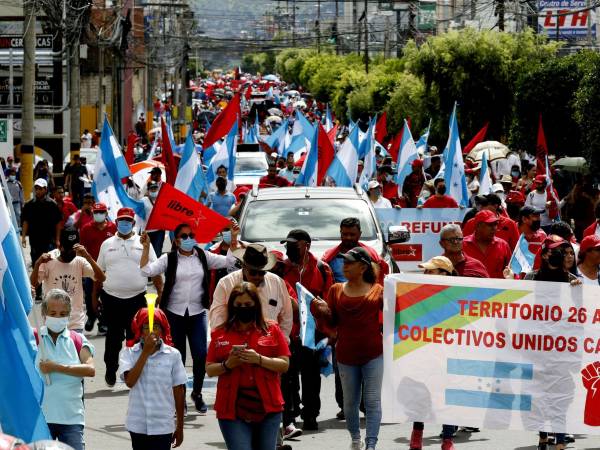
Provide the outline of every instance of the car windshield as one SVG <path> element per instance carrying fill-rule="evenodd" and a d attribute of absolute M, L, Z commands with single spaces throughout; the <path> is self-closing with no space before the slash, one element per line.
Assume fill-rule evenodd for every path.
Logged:
<path fill-rule="evenodd" d="M 377 234 L 375 222 L 367 203 L 363 200 L 333 199 L 320 198 L 303 199 L 295 199 L 259 201 L 249 203 L 242 230 L 242 239 L 249 241 L 279 241 L 285 238 L 291 229 L 298 228 L 305 230 L 315 240 L 340 240 L 340 223 L 344 218 L 353 217 L 360 219 L 362 234 L 361 240 L 377 240 Z"/>
<path fill-rule="evenodd" d="M 258 172 L 256 171 L 266 172 L 268 169 L 268 164 L 264 156 L 258 156 L 254 158 L 236 158 L 235 173 L 250 172 Z"/>

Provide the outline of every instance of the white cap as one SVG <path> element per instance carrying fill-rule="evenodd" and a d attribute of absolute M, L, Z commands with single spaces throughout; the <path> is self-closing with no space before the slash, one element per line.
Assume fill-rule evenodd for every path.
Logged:
<path fill-rule="evenodd" d="M 492 185 L 492 192 L 496 193 L 497 192 L 505 192 L 503 187 L 501 183 L 496 183 Z"/>
<path fill-rule="evenodd" d="M 370 180 L 368 184 L 368 190 L 373 189 L 381 187 L 380 186 L 379 182 L 376 180 Z"/>
<path fill-rule="evenodd" d="M 278 154 L 277 152 L 272 152 L 270 156 L 271 156 L 271 158 L 277 159 L 279 155 Z"/>
<path fill-rule="evenodd" d="M 48 184 L 46 180 L 42 178 L 39 178 L 35 180 L 34 185 L 39 187 L 46 188 L 48 187 Z"/>

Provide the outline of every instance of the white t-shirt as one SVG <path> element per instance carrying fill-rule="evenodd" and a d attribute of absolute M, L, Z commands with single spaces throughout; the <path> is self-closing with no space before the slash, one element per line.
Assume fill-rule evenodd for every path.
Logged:
<path fill-rule="evenodd" d="M 547 198 L 547 192 L 545 191 L 541 194 L 534 190 L 528 194 L 526 199 L 525 206 L 530 206 L 536 209 L 545 211 L 540 215 L 541 222 L 541 226 L 546 226 L 551 224 L 552 222 L 547 212 L 546 206 Z"/>
<path fill-rule="evenodd" d="M 380 196 L 377 201 L 373 203 L 373 207 L 376 208 L 392 208 L 391 202 L 386 198 L 382 196 Z"/>
<path fill-rule="evenodd" d="M 81 137 L 81 148 L 91 148 L 92 139 L 92 135 L 89 133 L 84 133 Z"/>

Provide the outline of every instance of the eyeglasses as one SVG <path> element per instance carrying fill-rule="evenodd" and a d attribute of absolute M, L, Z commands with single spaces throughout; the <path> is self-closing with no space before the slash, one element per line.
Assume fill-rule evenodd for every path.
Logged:
<path fill-rule="evenodd" d="M 449 242 L 453 244 L 461 243 L 462 242 L 464 238 L 462 237 L 456 237 L 452 238 L 442 238 L 443 241 L 445 241 Z"/>
<path fill-rule="evenodd" d="M 264 276 L 266 273 L 266 271 L 262 270 L 250 269 L 246 269 L 248 275 L 253 276 Z"/>
<path fill-rule="evenodd" d="M 189 238 L 193 239 L 195 238 L 195 234 L 193 233 L 181 233 L 178 237 L 184 240 L 185 240 Z"/>

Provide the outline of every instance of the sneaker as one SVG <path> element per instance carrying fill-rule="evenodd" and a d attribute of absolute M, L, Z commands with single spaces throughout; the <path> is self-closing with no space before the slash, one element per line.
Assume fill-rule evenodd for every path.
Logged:
<path fill-rule="evenodd" d="M 105 381 L 107 385 L 107 386 L 111 388 L 115 386 L 116 380 L 116 374 L 107 372 L 105 375 Z"/>
<path fill-rule="evenodd" d="M 359 439 L 353 440 L 355 439 L 353 439 L 350 446 L 350 450 L 360 450 L 363 448 L 363 444 L 361 440 Z"/>
<path fill-rule="evenodd" d="M 95 319 L 91 318 L 88 318 L 86 322 L 84 327 L 85 331 L 89 332 L 93 330 L 95 322 Z"/>
<path fill-rule="evenodd" d="M 454 428 L 454 432 L 453 432 L 451 437 L 456 437 L 458 429 L 459 428 L 455 426 Z M 439 435 L 440 440 L 441 439 L 444 439 L 444 435 L 443 430 L 442 430 Z M 464 432 L 464 429 L 463 430 Z"/>
<path fill-rule="evenodd" d="M 290 439 L 301 436 L 302 434 L 302 429 L 297 428 L 293 423 L 285 427 L 283 434 L 283 439 L 285 440 Z"/>
<path fill-rule="evenodd" d="M 336 415 L 336 419 L 341 421 L 345 420 L 345 415 L 343 409 L 341 409 Z"/>
<path fill-rule="evenodd" d="M 276 450 L 292 450 L 292 448 L 291 446 L 286 444 L 281 444 L 283 445 L 278 445 L 276 446 Z"/>
<path fill-rule="evenodd" d="M 421 450 L 423 445 L 422 441 L 423 435 L 423 430 L 412 430 L 410 442 L 409 447 L 410 445 L 410 450 Z"/>
<path fill-rule="evenodd" d="M 480 429 L 476 427 L 460 427 L 460 431 L 468 433 L 473 433 L 480 432 Z"/>
<path fill-rule="evenodd" d="M 317 431 L 318 429 L 318 424 L 316 419 L 314 418 L 308 418 L 303 420 L 303 429 L 306 431 Z"/>
<path fill-rule="evenodd" d="M 107 326 L 105 325 L 99 325 L 98 327 L 98 331 L 97 335 L 100 336 L 105 336 L 107 333 Z"/>
<path fill-rule="evenodd" d="M 196 408 L 198 412 L 202 415 L 208 414 L 207 413 L 208 408 L 207 406 L 203 400 L 203 399 L 201 394 L 196 394 L 192 392 L 191 397 L 194 402 Z"/>
<path fill-rule="evenodd" d="M 568 443 L 573 443 L 575 442 L 575 438 L 573 434 L 566 434 L 565 437 L 565 442 Z"/>
<path fill-rule="evenodd" d="M 451 439 L 443 439 L 441 446 L 441 449 L 444 450 L 455 450 L 455 448 L 453 444 L 453 440 Z"/>

